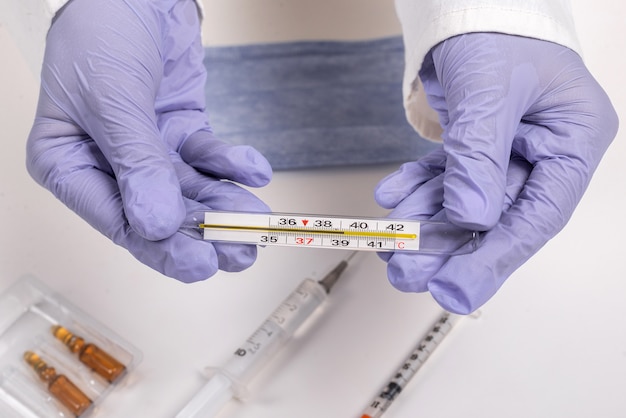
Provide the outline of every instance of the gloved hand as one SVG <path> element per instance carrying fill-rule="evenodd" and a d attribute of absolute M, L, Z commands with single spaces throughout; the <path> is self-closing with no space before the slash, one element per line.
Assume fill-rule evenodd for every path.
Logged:
<path fill-rule="evenodd" d="M 265 185 L 272 178 L 269 163 L 252 147 L 226 145 L 214 138 L 204 111 L 204 93 L 205 73 L 197 7 L 193 0 L 142 1 L 138 0 L 74 0 L 58 13 L 48 34 L 36 117 L 27 145 L 27 167 L 33 177 L 91 225 L 116 243 L 128 249 L 137 259 L 164 274 L 186 282 L 205 279 L 220 269 L 234 272 L 245 268 L 255 261 L 256 247 L 247 245 L 215 244 L 196 240 L 178 232 L 189 211 L 210 209 L 225 210 L 269 211 L 268 207 L 252 194 L 225 179 L 256 187 Z"/>
<path fill-rule="evenodd" d="M 443 131 L 443 148 L 414 163 L 409 163 L 380 182 L 375 192 L 376 200 L 381 206 L 394 209 L 389 216 L 395 218 L 426 218 L 445 219 L 459 226 L 484 232 L 479 248 L 474 253 L 452 256 L 439 256 L 395 253 L 388 260 L 388 276 L 392 284 L 400 290 L 418 292 L 429 291 L 441 306 L 450 311 L 463 314 L 471 313 L 494 295 L 507 278 L 564 227 L 575 209 L 604 153 L 617 132 L 618 122 L 616 114 L 607 96 L 588 71 L 579 56 L 567 48 L 545 41 L 494 33 L 476 33 L 450 38 L 430 51 L 419 74 L 430 104 L 438 113 Z"/>

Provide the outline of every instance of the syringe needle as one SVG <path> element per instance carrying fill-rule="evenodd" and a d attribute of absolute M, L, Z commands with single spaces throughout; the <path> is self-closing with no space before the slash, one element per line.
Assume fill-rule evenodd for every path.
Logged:
<path fill-rule="evenodd" d="M 317 282 L 325 289 L 326 293 L 329 293 L 331 289 L 335 284 L 343 272 L 347 267 L 349 265 L 349 261 L 359 252 L 353 251 L 349 256 L 344 259 L 335 267 L 320 280 Z"/>

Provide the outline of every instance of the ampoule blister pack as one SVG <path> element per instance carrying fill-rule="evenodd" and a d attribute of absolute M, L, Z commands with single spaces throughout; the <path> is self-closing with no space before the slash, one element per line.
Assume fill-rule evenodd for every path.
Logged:
<path fill-rule="evenodd" d="M 141 360 L 141 352 L 105 326 L 84 313 L 33 277 L 25 277 L 14 284 L 0 296 L 0 418 L 90 417 L 107 416 L 105 399 L 112 390 L 118 390 L 129 382 L 129 375 Z"/>

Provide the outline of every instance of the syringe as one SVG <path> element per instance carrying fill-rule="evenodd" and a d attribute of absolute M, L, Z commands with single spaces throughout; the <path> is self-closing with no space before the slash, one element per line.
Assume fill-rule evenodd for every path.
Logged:
<path fill-rule="evenodd" d="M 380 418 L 389 407 L 428 358 L 449 332 L 458 319 L 458 315 L 445 312 L 435 323 L 425 337 L 421 339 L 419 343 L 397 370 L 381 391 L 364 411 L 360 418 Z"/>
<path fill-rule="evenodd" d="M 176 416 L 176 418 L 207 418 L 215 416 L 227 402 L 234 397 L 242 397 L 249 382 L 257 373 L 281 348 L 284 344 L 327 297 L 329 292 L 357 252 L 353 252 L 343 260 L 319 281 L 307 278 L 294 290 L 262 324 L 240 347 L 236 349 L 229 361 L 222 367 L 213 369 L 213 375 L 209 381 Z"/>

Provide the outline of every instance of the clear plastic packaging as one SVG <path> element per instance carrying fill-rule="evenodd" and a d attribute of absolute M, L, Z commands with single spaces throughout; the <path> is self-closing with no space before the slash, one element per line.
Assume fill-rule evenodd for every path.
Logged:
<path fill-rule="evenodd" d="M 0 296 L 0 417 L 89 417 L 106 416 L 106 406 L 102 403 L 110 392 L 126 383 L 128 375 L 141 360 L 141 353 L 132 345 L 49 289 L 34 277 L 26 277 L 16 283 Z M 89 400 L 88 405 L 77 406 L 75 394 L 82 394 Z M 63 328 L 64 334 L 59 331 L 59 326 Z"/>

